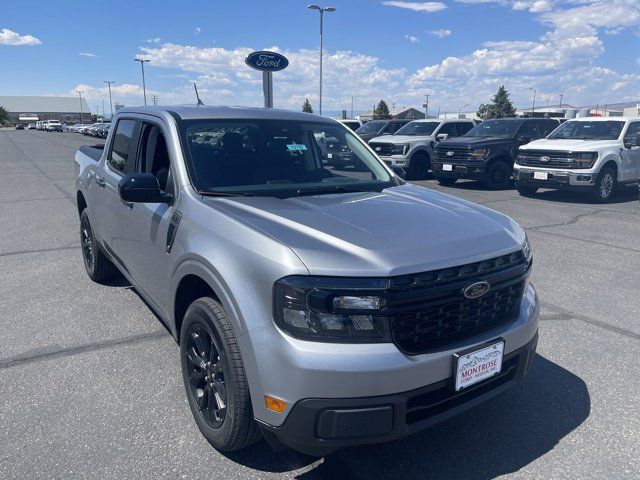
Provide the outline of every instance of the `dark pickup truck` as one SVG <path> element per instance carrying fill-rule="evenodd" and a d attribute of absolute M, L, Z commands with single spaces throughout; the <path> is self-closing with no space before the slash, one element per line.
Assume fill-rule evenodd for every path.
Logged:
<path fill-rule="evenodd" d="M 544 138 L 560 125 L 558 120 L 546 118 L 507 118 L 484 121 L 462 136 L 441 142 L 436 145 L 432 168 L 434 175 L 440 184 L 451 185 L 461 178 L 480 180 L 491 188 L 505 188 L 510 184 L 514 163 L 519 146 L 540 138 Z"/>

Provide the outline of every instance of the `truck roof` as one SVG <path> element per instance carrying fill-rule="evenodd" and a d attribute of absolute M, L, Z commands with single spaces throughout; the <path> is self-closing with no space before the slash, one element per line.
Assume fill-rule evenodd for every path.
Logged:
<path fill-rule="evenodd" d="M 118 114 L 126 113 L 151 114 L 162 112 L 166 112 L 178 117 L 183 120 L 202 119 L 260 119 L 281 120 L 304 121 L 321 121 L 325 122 L 333 120 L 324 117 L 307 113 L 280 109 L 234 106 L 217 106 L 177 105 L 175 106 L 150 106 L 128 107 L 119 110 Z"/>
<path fill-rule="evenodd" d="M 626 121 L 637 120 L 640 118 L 636 117 L 612 116 L 608 117 L 579 117 L 566 120 L 569 121 Z"/>

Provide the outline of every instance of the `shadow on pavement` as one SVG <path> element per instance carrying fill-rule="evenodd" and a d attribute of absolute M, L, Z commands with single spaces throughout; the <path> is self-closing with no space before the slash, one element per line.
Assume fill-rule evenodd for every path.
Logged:
<path fill-rule="evenodd" d="M 227 455 L 230 459 L 245 466 L 262 471 L 281 472 L 306 469 L 296 477 L 304 480 L 329 478 L 333 480 L 351 478 L 372 479 L 376 478 L 411 479 L 427 478 L 488 479 L 519 470 L 554 448 L 562 438 L 578 427 L 590 415 L 590 396 L 586 385 L 581 378 L 537 354 L 531 370 L 521 385 L 506 393 L 453 419 L 401 441 L 344 449 L 320 460 L 291 451 L 273 453 L 263 441 L 248 450 Z"/>

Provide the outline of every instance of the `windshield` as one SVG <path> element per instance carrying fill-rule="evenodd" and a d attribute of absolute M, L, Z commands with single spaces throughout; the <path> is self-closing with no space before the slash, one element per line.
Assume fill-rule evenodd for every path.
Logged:
<path fill-rule="evenodd" d="M 202 194 L 213 194 L 273 196 L 283 198 L 297 195 L 338 193 L 348 191 L 378 191 L 398 184 L 378 160 L 351 131 L 332 123 L 271 120 L 194 120 L 183 122 L 181 130 L 187 153 L 188 165 L 194 187 Z"/>
<path fill-rule="evenodd" d="M 361 134 L 375 134 L 379 132 L 387 123 L 386 121 L 370 121 L 362 126 L 356 130 L 356 133 Z"/>
<path fill-rule="evenodd" d="M 407 124 L 398 130 L 396 131 L 395 135 L 422 136 L 428 136 L 432 134 L 440 123 L 441 122 L 432 122 L 414 121 Z"/>
<path fill-rule="evenodd" d="M 487 120 L 476 126 L 464 135 L 467 137 L 513 137 L 521 124 L 521 121 L 495 119 L 497 120 Z"/>
<path fill-rule="evenodd" d="M 567 121 L 555 130 L 548 138 L 551 139 L 568 139 L 601 140 L 613 140 L 618 139 L 625 123 L 621 121 Z"/>

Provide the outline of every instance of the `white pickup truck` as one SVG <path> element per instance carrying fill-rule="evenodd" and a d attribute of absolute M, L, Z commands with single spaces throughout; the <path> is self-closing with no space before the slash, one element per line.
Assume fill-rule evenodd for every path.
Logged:
<path fill-rule="evenodd" d="M 514 167 L 514 179 L 517 190 L 523 195 L 532 195 L 540 188 L 587 190 L 597 202 L 607 202 L 612 198 L 619 184 L 636 184 L 640 179 L 640 118 L 612 117 L 586 117 L 567 121 L 555 130 L 545 139 L 537 140 L 520 147 Z"/>

